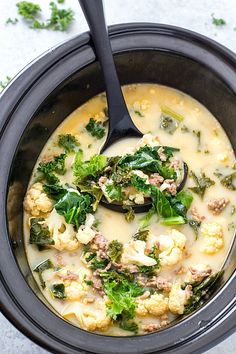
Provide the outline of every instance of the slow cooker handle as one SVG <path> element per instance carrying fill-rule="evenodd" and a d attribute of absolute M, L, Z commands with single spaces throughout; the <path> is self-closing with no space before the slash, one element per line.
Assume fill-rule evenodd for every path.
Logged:
<path fill-rule="evenodd" d="M 107 138 L 102 150 L 103 151 L 114 142 L 125 137 L 140 137 L 143 135 L 133 123 L 128 111 L 122 92 L 115 66 L 111 47 L 104 15 L 103 4 L 102 0 L 79 0 L 80 4 L 89 26 L 97 57 L 102 69 L 104 79 L 108 105 L 109 129 Z"/>

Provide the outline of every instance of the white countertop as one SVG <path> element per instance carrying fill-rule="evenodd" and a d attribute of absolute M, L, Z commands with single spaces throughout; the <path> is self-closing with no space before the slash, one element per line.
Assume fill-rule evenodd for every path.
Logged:
<path fill-rule="evenodd" d="M 236 53 L 236 14 L 236 0 L 121 0 L 104 0 L 106 9 L 107 24 L 111 24 L 129 22 L 149 22 L 164 23 L 184 27 L 208 36 L 226 46 Z M 87 30 L 87 26 L 84 19 L 77 0 L 65 0 L 64 7 L 72 7 L 76 14 L 76 20 L 67 33 L 50 31 L 44 30 L 40 31 L 30 30 L 21 20 L 15 25 L 5 25 L 5 21 L 10 17 L 13 18 L 17 17 L 16 8 L 15 4 L 18 0 L 0 0 L 0 81 L 5 79 L 6 75 L 12 77 L 20 71 L 23 67 L 40 54 L 55 45 L 77 34 Z M 46 354 L 47 352 L 39 347 L 24 336 L 17 330 L 0 314 L 0 354 Z M 210 350 L 206 354 L 219 354 L 223 353 L 232 354 L 236 354 L 236 333 L 223 342 Z M 217 27 L 212 24 L 211 17 L 211 13 L 215 13 L 215 17 L 221 17 L 228 23 L 222 27 Z M 41 5 L 43 13 L 47 12 L 49 0 L 31 0 Z"/>

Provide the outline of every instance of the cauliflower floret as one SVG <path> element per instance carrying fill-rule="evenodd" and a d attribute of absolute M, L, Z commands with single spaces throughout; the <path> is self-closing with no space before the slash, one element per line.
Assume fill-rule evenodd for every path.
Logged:
<path fill-rule="evenodd" d="M 75 271 L 71 270 L 69 267 L 65 267 L 57 271 L 55 275 L 62 280 L 65 287 L 65 294 L 68 300 L 79 300 L 83 298 L 87 295 L 89 288 L 89 287 L 84 280 L 86 279 L 90 279 L 92 274 L 90 270 L 84 269 L 80 269 Z"/>
<path fill-rule="evenodd" d="M 136 193 L 138 194 L 133 194 L 129 195 L 129 200 L 134 201 L 135 204 L 139 204 L 139 205 L 144 203 L 144 197 L 143 193 Z"/>
<path fill-rule="evenodd" d="M 47 213 L 51 211 L 53 207 L 52 201 L 51 201 L 43 190 L 43 186 L 42 183 L 36 182 L 38 183 L 33 184 L 31 188 L 28 191 L 25 197 L 24 202 L 24 209 L 28 212 L 33 216 L 38 216 L 42 213 Z"/>
<path fill-rule="evenodd" d="M 66 250 L 68 251 L 72 251 L 76 250 L 79 246 L 79 243 L 75 236 L 76 236 L 76 234 L 72 225 L 66 223 L 63 216 L 59 215 L 56 211 L 57 210 L 53 209 L 49 216 L 45 221 L 45 222 L 48 227 L 53 239 L 55 243 L 55 244 L 51 246 L 53 247 L 60 251 Z"/>
<path fill-rule="evenodd" d="M 171 235 L 161 235 L 157 237 L 157 241 L 159 245 L 160 255 L 159 253 L 160 262 L 161 266 L 172 266 L 178 263 L 178 262 L 182 260 L 184 247 L 185 247 L 186 239 L 185 235 L 178 231 L 172 228 Z"/>
<path fill-rule="evenodd" d="M 171 290 L 169 294 L 169 309 L 172 313 L 177 314 L 183 314 L 184 310 L 184 306 L 185 306 L 189 299 L 192 294 L 190 290 L 188 289 L 183 290 L 181 287 L 181 283 L 177 282 L 173 284 Z"/>
<path fill-rule="evenodd" d="M 161 316 L 168 311 L 169 307 L 168 306 L 168 299 L 166 296 L 165 298 L 163 294 L 155 294 L 150 296 L 150 298 L 143 300 L 139 299 L 137 302 L 136 314 L 142 316 L 149 314 L 156 316 Z"/>
<path fill-rule="evenodd" d="M 160 143 L 158 137 L 154 136 L 151 134 L 145 134 L 142 138 L 137 144 L 136 147 L 139 148 L 144 146 L 147 145 L 151 147 L 155 147 L 160 145 Z"/>
<path fill-rule="evenodd" d="M 89 331 L 95 331 L 97 330 L 102 331 L 107 329 L 111 322 L 111 318 L 107 315 L 107 311 L 106 306 L 104 300 L 97 299 L 94 303 L 87 304 L 79 302 L 74 302 L 68 305 L 63 309 L 62 314 L 63 317 L 68 317 L 72 315 L 75 315 L 79 323 L 80 327 Z"/>
<path fill-rule="evenodd" d="M 134 240 L 124 245 L 124 247 L 121 259 L 121 263 L 126 264 L 132 264 L 139 265 L 152 266 L 157 264 L 156 260 L 152 258 L 145 255 L 145 251 L 146 243 L 143 241 L 138 240 Z"/>
<path fill-rule="evenodd" d="M 76 237 L 79 242 L 83 244 L 87 244 L 93 239 L 97 232 L 92 229 L 92 226 L 95 220 L 95 218 L 92 214 L 88 214 L 86 217 L 85 225 L 81 225 L 78 230 Z"/>
<path fill-rule="evenodd" d="M 204 236 L 202 248 L 201 246 L 200 250 L 202 253 L 211 254 L 217 253 L 223 246 L 224 244 L 223 235 L 223 231 L 221 225 L 215 222 L 203 222 L 200 230 L 202 235 Z"/>

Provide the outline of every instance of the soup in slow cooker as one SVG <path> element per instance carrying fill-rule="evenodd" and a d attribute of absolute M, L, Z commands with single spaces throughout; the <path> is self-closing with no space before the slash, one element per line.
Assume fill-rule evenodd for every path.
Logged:
<path fill-rule="evenodd" d="M 132 120 L 144 135 L 141 139 L 125 138 L 114 144 L 101 155 L 100 151 L 106 138 L 108 126 L 108 117 L 106 97 L 103 93 L 91 99 L 67 117 L 49 139 L 40 155 L 33 171 L 24 202 L 24 223 L 25 245 L 30 266 L 33 274 L 44 296 L 62 317 L 83 329 L 107 335 L 131 335 L 152 332 L 164 327 L 180 316 L 190 314 L 205 302 L 223 274 L 222 268 L 233 239 L 235 228 L 234 224 L 236 208 L 235 184 L 236 172 L 235 157 L 230 143 L 222 127 L 207 109 L 186 94 L 168 87 L 152 84 L 136 84 L 122 87 Z M 119 204 L 123 212 L 111 211 L 102 205 L 102 201 Z M 135 213 L 133 207 L 149 202 L 150 208 L 146 213 Z"/>

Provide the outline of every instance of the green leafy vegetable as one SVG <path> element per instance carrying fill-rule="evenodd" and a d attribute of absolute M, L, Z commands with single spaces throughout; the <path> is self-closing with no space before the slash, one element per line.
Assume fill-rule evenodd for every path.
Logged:
<path fill-rule="evenodd" d="M 85 161 L 85 163 L 82 159 L 83 155 L 82 151 L 78 151 L 76 155 L 75 161 L 73 167 L 73 171 L 75 178 L 76 176 L 77 183 L 79 183 L 89 177 L 97 177 L 100 171 L 101 173 L 106 166 L 107 164 L 107 157 L 103 155 L 94 155 L 89 161 Z"/>
<path fill-rule="evenodd" d="M 54 206 L 58 214 L 63 215 L 65 219 L 68 224 L 72 224 L 78 229 L 80 225 L 84 224 L 86 219 L 86 215 L 93 211 L 91 206 L 92 202 L 92 197 L 88 194 L 81 194 L 77 191 L 72 189 L 68 189 L 65 195 L 59 200 L 57 202 Z"/>
<path fill-rule="evenodd" d="M 201 224 L 201 222 L 199 221 L 194 220 L 190 219 L 188 219 L 188 223 L 189 225 L 193 230 L 195 235 L 195 239 L 198 239 L 199 229 L 199 228 Z"/>
<path fill-rule="evenodd" d="M 44 223 L 45 219 L 43 218 L 31 218 L 30 221 L 30 238 L 29 240 L 30 244 L 34 244 L 37 245 L 39 250 L 43 250 L 46 247 L 54 244 L 54 240 L 52 239 L 48 228 Z"/>
<path fill-rule="evenodd" d="M 121 185 L 109 184 L 107 184 L 106 187 L 105 192 L 106 190 L 105 196 L 108 200 L 110 202 L 117 201 L 121 201 L 123 198 L 122 190 Z"/>
<path fill-rule="evenodd" d="M 18 13 L 29 23 L 29 27 L 33 29 L 50 29 L 54 31 L 66 31 L 69 27 L 74 19 L 74 13 L 70 8 L 66 9 L 59 9 L 56 3 L 52 1 L 49 3 L 50 11 L 51 11 L 50 18 L 43 22 L 39 20 L 39 13 L 41 10 L 40 6 L 34 3 L 25 1 L 20 2 L 15 5 L 18 7 Z"/>
<path fill-rule="evenodd" d="M 56 184 L 59 182 L 59 178 L 54 174 L 64 175 L 66 171 L 65 168 L 65 161 L 66 155 L 67 154 L 63 153 L 59 155 L 54 157 L 54 159 L 48 162 L 40 162 L 37 171 L 42 174 L 43 178 L 47 181 L 48 184 Z"/>
<path fill-rule="evenodd" d="M 99 269 L 103 269 L 108 265 L 109 261 L 108 259 L 99 259 L 95 256 L 92 257 L 89 264 L 89 267 L 93 270 Z M 86 260 L 87 262 L 87 257 Z"/>
<path fill-rule="evenodd" d="M 150 266 L 139 266 L 139 270 L 140 272 L 145 273 L 149 275 L 153 274 L 153 271 L 157 269 L 159 269 L 160 265 L 160 260 L 158 254 L 158 250 L 156 245 L 154 245 L 151 252 L 148 255 L 148 257 L 150 257 L 154 259 L 157 262 L 156 265 Z"/>
<path fill-rule="evenodd" d="M 5 23 L 7 24 L 11 24 L 14 25 L 18 23 L 18 19 L 17 18 L 11 19 L 13 18 L 8 18 Z"/>
<path fill-rule="evenodd" d="M 184 284 L 183 288 L 184 290 L 187 285 L 191 285 L 193 294 L 188 301 L 188 302 L 185 306 L 184 314 L 189 314 L 201 306 L 206 300 L 209 296 L 209 293 L 213 286 L 214 285 L 221 279 L 224 273 L 224 271 L 222 270 L 206 278 L 199 282 L 187 283 Z"/>
<path fill-rule="evenodd" d="M 43 279 L 42 274 L 45 270 L 50 269 L 54 267 L 53 264 L 50 259 L 46 259 L 34 268 L 34 271 L 38 273 L 39 277 L 40 283 L 43 289 L 45 289 L 46 285 L 44 280 Z"/>
<path fill-rule="evenodd" d="M 128 317 L 125 313 L 121 315 L 121 320 L 119 321 L 120 327 L 121 328 L 124 330 L 128 331 L 133 332 L 136 334 L 138 331 L 138 326 L 136 322 L 129 319 L 129 315 Z"/>
<path fill-rule="evenodd" d="M 219 178 L 222 185 L 228 189 L 233 191 L 236 190 L 236 172 L 233 172 L 228 175 L 224 176 L 222 173 L 218 172 L 216 172 L 215 175 Z"/>
<path fill-rule="evenodd" d="M 171 117 L 164 114 L 161 115 L 160 128 L 166 131 L 167 133 L 172 135 L 175 132 L 179 125 L 178 121 L 177 121 Z"/>
<path fill-rule="evenodd" d="M 149 225 L 152 218 L 155 214 L 155 208 L 153 207 L 151 208 L 150 208 L 148 212 L 147 212 L 145 216 L 142 217 L 139 221 L 139 225 L 141 229 L 142 229 L 148 226 Z"/>
<path fill-rule="evenodd" d="M 64 299 L 66 298 L 65 291 L 65 285 L 62 283 L 58 283 L 60 284 L 53 284 L 52 288 L 51 289 L 51 290 L 53 297 L 60 299 Z"/>
<path fill-rule="evenodd" d="M 59 135 L 58 140 L 58 145 L 63 148 L 64 148 L 67 153 L 70 153 L 76 151 L 79 145 L 79 143 L 76 138 L 76 137 L 70 134 L 67 134 L 63 135 Z"/>
<path fill-rule="evenodd" d="M 220 18 L 216 18 L 215 19 L 214 14 L 211 15 L 212 19 L 212 23 L 216 26 L 222 26 L 226 25 L 226 21 L 224 19 Z"/>
<path fill-rule="evenodd" d="M 136 110 L 133 112 L 140 117 L 144 117 L 144 116 L 140 111 Z"/>
<path fill-rule="evenodd" d="M 185 219 L 181 216 L 174 216 L 172 217 L 165 218 L 162 220 L 162 224 L 167 225 L 165 226 L 177 225 L 181 225 L 186 223 Z"/>
<path fill-rule="evenodd" d="M 132 207 L 127 205 L 123 205 L 122 207 L 124 210 L 128 210 L 127 211 L 125 214 L 125 218 L 127 222 L 132 222 L 134 220 L 135 216 L 135 215 L 134 211 Z"/>
<path fill-rule="evenodd" d="M 124 329 L 127 328 L 137 330 L 136 326 L 131 325 L 130 321 L 134 318 L 135 314 L 136 302 L 136 298 L 144 293 L 144 289 L 138 285 L 138 283 L 130 281 L 125 275 L 117 273 L 116 271 L 110 271 L 101 273 L 101 278 L 102 276 L 104 290 L 110 301 L 107 305 L 108 313 L 112 318 L 113 320 L 117 320 L 121 322 L 120 324 Z"/>
<path fill-rule="evenodd" d="M 20 15 L 26 19 L 29 20 L 34 20 L 35 18 L 41 10 L 40 6 L 37 4 L 30 2 L 26 1 L 22 1 L 20 2 L 19 2 L 15 5 L 17 6 L 19 15 Z"/>
<path fill-rule="evenodd" d="M 181 122 L 184 120 L 184 117 L 180 114 L 176 112 L 175 112 L 168 107 L 164 106 L 162 106 L 161 109 L 162 113 L 173 118 L 178 121 Z"/>
<path fill-rule="evenodd" d="M 66 194 L 67 190 L 59 184 L 44 184 L 43 187 L 44 192 L 52 199 L 56 201 L 57 201 L 63 197 Z"/>
<path fill-rule="evenodd" d="M 102 122 L 98 121 L 97 122 L 94 118 L 90 118 L 90 119 L 89 123 L 88 123 L 85 128 L 92 136 L 98 138 L 96 139 L 100 139 L 104 137 L 105 133 L 105 129 Z"/>
<path fill-rule="evenodd" d="M 133 235 L 133 239 L 136 240 L 147 241 L 147 238 L 149 234 L 149 230 L 139 230 L 138 232 Z"/>
<path fill-rule="evenodd" d="M 113 240 L 113 241 L 109 243 L 108 248 L 108 255 L 113 262 L 117 262 L 120 258 L 123 250 L 123 244 L 120 242 L 116 240 Z"/>
<path fill-rule="evenodd" d="M 200 151 L 201 141 L 201 131 L 193 130 L 192 133 L 196 136 L 197 140 L 197 143 L 198 151 Z"/>
<path fill-rule="evenodd" d="M 2 91 L 5 87 L 6 89 L 6 87 L 9 83 L 11 80 L 12 79 L 8 76 L 7 75 L 4 81 L 0 81 L 0 91 Z"/>
<path fill-rule="evenodd" d="M 151 197 L 153 201 L 153 205 L 157 214 L 162 217 L 165 218 L 176 216 L 176 214 L 168 199 L 167 198 L 157 187 L 153 186 L 151 188 Z"/>
<path fill-rule="evenodd" d="M 191 193 L 187 191 L 183 190 L 182 190 L 173 198 L 171 198 L 171 204 L 173 208 L 177 214 L 183 217 L 186 217 L 186 214 L 191 205 L 192 201 L 193 201 L 193 197 Z"/>
<path fill-rule="evenodd" d="M 78 184 L 78 186 L 81 192 L 84 193 L 89 193 L 93 198 L 93 202 L 92 204 L 94 213 L 96 211 L 100 201 L 103 195 L 103 193 L 99 186 L 96 184 L 92 182 L 93 183 L 82 184 Z"/>
<path fill-rule="evenodd" d="M 45 26 L 47 29 L 51 29 L 55 31 L 67 31 L 74 19 L 74 14 L 73 10 L 69 8 L 67 9 L 59 9 L 55 3 L 51 1 L 49 5 L 51 10 L 51 14 L 50 19 L 47 20 L 47 22 Z"/>
<path fill-rule="evenodd" d="M 207 188 L 208 188 L 215 184 L 216 183 L 204 174 L 206 173 L 201 172 L 200 176 L 198 178 L 195 173 L 191 171 L 190 176 L 194 181 L 196 185 L 195 187 L 190 187 L 189 189 L 200 196 L 202 199 L 204 195 Z"/>

